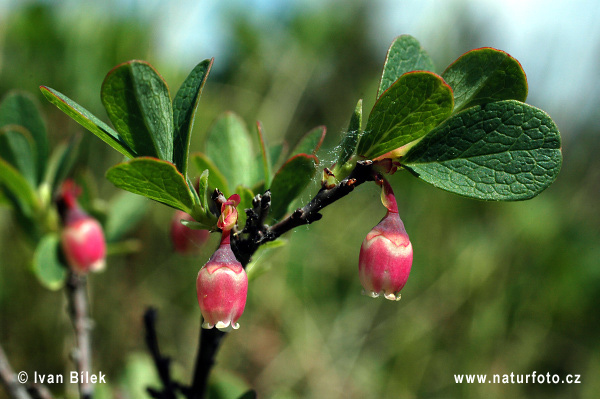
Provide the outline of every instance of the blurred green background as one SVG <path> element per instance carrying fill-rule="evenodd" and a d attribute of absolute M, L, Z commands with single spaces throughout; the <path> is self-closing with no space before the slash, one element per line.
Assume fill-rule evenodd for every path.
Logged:
<path fill-rule="evenodd" d="M 408 33 L 418 38 L 434 59 L 440 72 L 464 51 L 488 45 L 507 51 L 522 63 L 531 86 L 528 102 L 549 112 L 563 134 L 564 166 L 556 182 L 536 199 L 518 203 L 488 203 L 465 199 L 433 188 L 401 172 L 393 177 L 401 214 L 416 252 L 411 277 L 398 304 L 361 296 L 357 270 L 358 252 L 365 234 L 384 216 L 375 185 L 366 185 L 324 211 L 323 221 L 289 234 L 289 245 L 258 260 L 269 271 L 251 282 L 247 307 L 239 330 L 226 337 L 213 375 L 221 388 L 236 391 L 245 383 L 265 398 L 595 398 L 600 390 L 600 207 L 600 144 L 598 126 L 600 51 L 599 5 L 593 1 L 556 2 L 524 1 L 308 1 L 279 2 L 266 0 L 221 2 L 111 0 L 107 1 L 0 1 L 0 97 L 12 89 L 26 90 L 38 96 L 54 145 L 83 130 L 43 99 L 38 90 L 40 83 L 58 89 L 98 115 L 105 115 L 98 96 L 103 77 L 115 64 L 132 59 L 146 59 L 158 69 L 175 92 L 191 68 L 203 58 L 216 57 L 196 118 L 192 150 L 201 150 L 203 135 L 219 112 L 233 109 L 251 126 L 261 119 L 270 143 L 294 142 L 312 127 L 325 123 L 329 131 L 322 156 L 326 165 L 358 99 L 364 98 L 365 114 L 372 106 L 386 49 L 396 35 Z M 90 280 L 95 370 L 107 374 L 108 385 L 98 386 L 98 397 L 144 398 L 144 386 L 157 379 L 143 343 L 142 314 L 149 304 L 159 309 L 159 340 L 165 353 L 173 356 L 175 373 L 187 382 L 191 378 L 200 317 L 195 292 L 195 275 L 217 245 L 216 236 L 195 259 L 173 254 L 167 234 L 172 210 L 152 203 L 145 219 L 131 236 L 143 240 L 141 253 L 109 258 L 107 271 Z M 29 270 L 33 249 L 7 208 L 0 208 L 0 340 L 16 371 L 65 374 L 74 368 L 68 357 L 73 342 L 64 293 L 44 290 Z M 107 168 L 122 160 L 119 154 L 86 132 L 77 169 L 90 168 L 97 180 L 100 198 L 109 198 L 118 191 L 102 177 Z M 581 374 L 581 384 L 455 384 L 454 374 L 528 374 Z M 76 385 L 49 386 L 59 396 L 75 397 Z"/>

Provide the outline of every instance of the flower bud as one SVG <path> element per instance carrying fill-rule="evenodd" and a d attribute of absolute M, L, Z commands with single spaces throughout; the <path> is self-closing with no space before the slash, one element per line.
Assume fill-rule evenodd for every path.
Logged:
<path fill-rule="evenodd" d="M 245 271 L 241 264 L 236 258 L 230 246 L 230 231 L 224 231 L 219 247 L 205 265 L 199 271 L 197 279 L 197 293 L 198 301 L 204 321 L 201 327 L 209 329 L 215 327 L 220 330 L 225 331 L 239 328 L 238 320 L 244 311 L 248 287 L 248 279 Z"/>
<path fill-rule="evenodd" d="M 205 242 L 208 240 L 210 233 L 208 230 L 204 230 L 192 229 L 182 224 L 181 220 L 192 221 L 194 220 L 190 215 L 177 209 L 171 221 L 170 234 L 171 239 L 175 251 L 182 254 L 197 254 Z"/>
<path fill-rule="evenodd" d="M 240 196 L 237 194 L 232 194 L 221 206 L 221 213 L 218 220 L 217 225 L 222 231 L 228 231 L 232 229 L 237 222 L 238 217 L 238 213 L 236 208 L 240 201 Z"/>
<path fill-rule="evenodd" d="M 400 291 L 407 282 L 412 264 L 413 256 L 413 249 L 407 233 L 399 216 L 395 199 L 392 191 L 387 181 L 383 180 L 382 201 L 387 209 L 387 213 L 377 226 L 368 233 L 362 244 L 359 257 L 359 277 L 365 294 L 377 298 L 382 292 L 386 299 L 395 300 L 400 300 Z"/>
<path fill-rule="evenodd" d="M 87 214 L 78 204 L 76 198 L 79 194 L 80 190 L 72 181 L 68 180 L 63 185 L 61 196 L 59 202 L 63 223 L 63 229 L 61 235 L 61 247 L 68 264 L 73 271 L 79 274 L 86 274 L 91 271 L 94 272 L 103 270 L 105 266 L 106 246 L 104 234 L 101 226 L 99 222 Z"/>

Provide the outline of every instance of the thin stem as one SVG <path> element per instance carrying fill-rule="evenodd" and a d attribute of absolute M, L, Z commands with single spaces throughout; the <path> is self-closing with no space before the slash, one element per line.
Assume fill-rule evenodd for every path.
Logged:
<path fill-rule="evenodd" d="M 24 385 L 20 383 L 13 371 L 3 350 L 0 345 L 0 381 L 5 388 L 10 398 L 15 399 L 32 399 Z"/>
<path fill-rule="evenodd" d="M 80 398 L 85 399 L 92 399 L 94 388 L 87 377 L 91 374 L 91 339 L 90 335 L 91 327 L 91 321 L 88 316 L 87 282 L 85 276 L 80 276 L 70 271 L 67 282 L 66 289 L 69 305 L 69 315 L 72 322 L 76 338 L 76 347 L 72 355 L 74 361 L 79 375 L 85 378 L 79 378 L 79 386 Z"/>

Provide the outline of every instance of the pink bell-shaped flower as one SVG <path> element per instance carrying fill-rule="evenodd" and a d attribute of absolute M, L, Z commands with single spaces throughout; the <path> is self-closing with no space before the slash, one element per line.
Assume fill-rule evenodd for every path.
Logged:
<path fill-rule="evenodd" d="M 239 197 L 235 198 L 231 198 L 222 205 L 221 216 L 217 226 L 223 230 L 220 246 L 205 265 L 199 271 L 196 284 L 198 301 L 204 321 L 201 327 L 209 329 L 215 327 L 220 330 L 225 331 L 239 328 L 238 320 L 244 311 L 248 287 L 248 280 L 246 272 L 242 265 L 236 258 L 230 246 L 230 233 L 237 219 L 237 212 L 235 208 L 239 202 Z"/>
<path fill-rule="evenodd" d="M 75 272 L 79 274 L 84 275 L 90 272 L 96 272 L 104 269 L 105 265 L 106 249 L 106 244 L 104 234 L 101 226 L 99 222 L 87 214 L 79 205 L 76 199 L 80 192 L 79 188 L 72 180 L 67 180 L 63 185 L 61 195 L 59 199 L 61 209 L 63 224 L 63 228 L 61 234 L 61 246 L 64 255 L 70 268 Z"/>
<path fill-rule="evenodd" d="M 170 235 L 174 250 L 179 253 L 184 254 L 194 254 L 198 253 L 209 238 L 210 232 L 207 230 L 192 229 L 182 224 L 180 220 L 195 221 L 189 214 L 178 209 L 171 220 Z"/>
<path fill-rule="evenodd" d="M 359 258 L 359 278 L 364 289 L 363 293 L 372 297 L 377 297 L 382 294 L 388 300 L 400 300 L 400 291 L 406 283 L 412 266 L 413 254 L 412 246 L 402 221 L 399 216 L 397 205 L 393 192 L 388 182 L 383 179 L 382 184 L 382 201 L 387 209 L 387 213 L 377 226 L 372 229 L 367 235 L 361 246 Z"/>

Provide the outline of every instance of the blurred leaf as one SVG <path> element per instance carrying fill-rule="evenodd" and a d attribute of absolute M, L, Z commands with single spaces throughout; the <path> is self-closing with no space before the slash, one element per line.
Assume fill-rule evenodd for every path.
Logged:
<path fill-rule="evenodd" d="M 23 175 L 18 172 L 14 167 L 4 160 L 0 158 L 0 185 L 4 186 L 18 204 L 21 210 L 26 216 L 31 217 L 38 206 L 36 194 L 33 187 L 28 182 Z"/>
<path fill-rule="evenodd" d="M 107 75 L 102 85 L 101 94 L 101 99 L 111 121 L 121 137 L 134 152 L 138 156 L 150 156 L 169 161 L 173 161 L 173 112 L 168 87 L 162 78 L 150 64 L 142 61 L 130 61 L 113 68 Z"/>
<path fill-rule="evenodd" d="M 183 175 L 176 169 L 175 165 L 167 161 L 149 157 L 141 157 L 114 166 L 109 169 L 106 174 L 107 179 L 120 188 L 133 193 L 138 194 L 191 214 L 194 203 L 194 197 Z"/>
<path fill-rule="evenodd" d="M 249 281 L 253 280 L 265 273 L 270 269 L 267 267 L 269 258 L 268 256 L 273 250 L 284 246 L 288 244 L 287 240 L 283 238 L 279 238 L 276 240 L 267 242 L 259 247 L 257 251 L 253 254 L 251 260 L 246 267 L 246 271 L 248 276 Z"/>
<path fill-rule="evenodd" d="M 254 197 L 254 193 L 250 189 L 240 185 L 235 189 L 237 190 L 234 192 L 240 196 L 240 202 L 237 208 L 238 212 L 238 226 L 242 227 L 245 226 L 247 216 L 244 209 L 252 208 L 252 201 Z"/>
<path fill-rule="evenodd" d="M 378 99 L 402 74 L 413 71 L 434 71 L 434 67 L 433 62 L 425 50 L 421 47 L 419 42 L 413 37 L 409 35 L 402 35 L 395 38 L 388 51 L 384 64 L 383 71 L 377 95 Z"/>
<path fill-rule="evenodd" d="M 110 202 L 108 206 L 108 212 L 105 230 L 106 239 L 110 242 L 114 242 L 119 240 L 136 226 L 141 221 L 147 210 L 148 206 L 148 201 L 146 198 L 126 192 L 119 192 Z"/>
<path fill-rule="evenodd" d="M 285 161 L 284 156 L 288 149 L 287 143 L 282 143 L 270 146 L 269 146 L 268 150 L 269 154 L 269 158 L 271 159 L 271 170 L 275 169 L 279 169 L 279 166 Z"/>
<path fill-rule="evenodd" d="M 319 149 L 325 137 L 326 133 L 326 126 L 318 126 L 307 133 L 303 136 L 292 151 L 290 157 L 299 154 L 310 154 L 315 155 Z"/>
<path fill-rule="evenodd" d="M 358 154 L 370 159 L 376 158 L 391 151 L 395 150 L 422 137 L 450 115 L 453 105 L 452 90 L 438 75 L 428 72 L 412 72 L 403 75 L 377 100 L 370 114 L 365 131 L 362 135 L 358 147 Z"/>
<path fill-rule="evenodd" d="M 44 173 L 48 156 L 49 148 L 47 133 L 45 123 L 39 111 L 37 102 L 29 93 L 12 92 L 7 94 L 0 105 L 0 127 L 11 124 L 23 126 L 30 133 L 34 143 L 35 153 L 35 176 L 39 179 L 35 181 L 34 186 L 38 184 Z"/>
<path fill-rule="evenodd" d="M 248 384 L 242 379 L 236 375 L 219 369 L 219 373 L 213 373 L 210 378 L 207 397 L 213 399 L 236 399 L 240 397 L 240 395 L 245 395 L 248 390 Z"/>
<path fill-rule="evenodd" d="M 408 152 L 402 163 L 420 178 L 440 188 L 469 197 L 487 200 L 499 200 L 508 201 L 528 199 L 534 197 L 550 185 L 555 179 L 560 169 L 562 161 L 559 131 L 550 117 L 543 111 L 526 104 L 512 100 L 508 100 L 470 108 L 453 116 L 425 137 Z"/>
<path fill-rule="evenodd" d="M 524 102 L 527 97 L 528 88 L 525 74 L 518 61 L 505 52 L 491 48 L 480 48 L 468 52 L 461 56 L 445 70 L 442 76 L 454 91 L 454 112 L 473 106 L 501 100 L 507 100 L 511 99 Z"/>
<path fill-rule="evenodd" d="M 51 192 L 54 192 L 67 176 L 73 167 L 78 155 L 80 140 L 80 135 L 75 135 L 66 143 L 62 143 L 56 146 L 52 152 L 46 170 L 46 175 L 44 178 L 44 182 L 48 184 L 51 189 Z"/>
<path fill-rule="evenodd" d="M 227 112 L 220 116 L 209 130 L 206 145 L 206 152 L 209 158 L 214 161 L 215 165 L 223 174 L 229 184 L 230 193 L 239 184 L 250 186 L 254 184 L 257 176 L 257 168 L 254 162 L 254 153 L 252 149 L 252 142 L 244 122 L 235 114 L 231 112 Z"/>
<path fill-rule="evenodd" d="M 208 170 L 204 170 L 198 180 L 198 192 L 197 192 L 200 202 L 200 204 L 205 212 L 209 212 L 208 201 L 208 192 L 209 186 L 208 182 L 209 180 L 210 174 Z"/>
<path fill-rule="evenodd" d="M 225 177 L 213 162 L 204 154 L 198 152 L 191 155 L 192 160 L 195 164 L 196 168 L 200 171 L 209 170 L 208 181 L 208 186 L 211 191 L 217 188 L 223 192 L 226 197 L 229 197 L 231 194 L 227 181 Z"/>
<path fill-rule="evenodd" d="M 249 390 L 239 397 L 238 399 L 256 399 L 257 397 L 256 391 L 252 390 Z"/>
<path fill-rule="evenodd" d="M 265 141 L 263 133 L 263 129 L 261 121 L 257 121 L 257 128 L 256 130 L 258 137 L 260 148 L 260 156 L 262 161 L 263 167 L 264 188 L 269 189 L 272 178 L 272 167 L 270 153 Z"/>
<path fill-rule="evenodd" d="M 204 85 L 209 73 L 214 59 L 207 59 L 198 64 L 190 73 L 185 80 L 178 91 L 173 101 L 173 119 L 174 125 L 173 162 L 181 172 L 185 175 L 187 174 L 187 168 L 189 147 L 195 114 L 202 91 Z"/>
<path fill-rule="evenodd" d="M 161 382 L 157 374 L 152 358 L 148 355 L 140 353 L 135 353 L 127 356 L 126 360 L 120 383 L 123 389 L 127 393 L 126 397 L 133 399 L 148 399 L 147 387 L 160 388 Z"/>
<path fill-rule="evenodd" d="M 62 263 L 61 258 L 60 240 L 58 234 L 47 234 L 42 238 L 37 247 L 34 254 L 33 265 L 33 270 L 40 283 L 45 287 L 51 290 L 56 290 L 62 288 L 67 275 L 68 267 Z"/>
<path fill-rule="evenodd" d="M 119 134 L 84 108 L 59 92 L 48 87 L 40 86 L 41 91 L 48 100 L 66 114 L 82 126 L 91 132 L 120 153 L 129 158 L 134 158 L 136 154 L 119 135 Z"/>
<path fill-rule="evenodd" d="M 22 126 L 18 125 L 7 125 L 0 128 L 0 157 L 12 165 L 25 177 L 32 187 L 37 187 L 37 182 L 36 157 L 35 144 L 28 130 Z"/>
<path fill-rule="evenodd" d="M 279 219 L 287 213 L 289 207 L 293 200 L 301 194 L 304 189 L 311 181 L 316 171 L 317 158 L 313 155 L 298 154 L 287 161 L 275 175 L 271 187 L 272 201 L 271 206 L 270 217 L 274 219 Z"/>
<path fill-rule="evenodd" d="M 349 123 L 348 130 L 344 133 L 339 146 L 337 157 L 335 162 L 338 167 L 342 167 L 355 153 L 360 131 L 362 124 L 362 98 L 357 103 L 357 104 Z"/>

